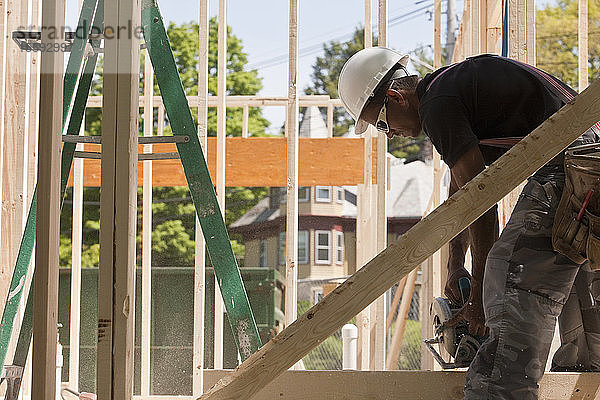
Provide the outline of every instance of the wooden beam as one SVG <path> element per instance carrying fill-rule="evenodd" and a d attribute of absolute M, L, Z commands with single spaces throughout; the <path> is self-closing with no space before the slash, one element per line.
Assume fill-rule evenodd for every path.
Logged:
<path fill-rule="evenodd" d="M 394 297 L 391 304 L 389 312 L 386 319 L 386 331 L 390 328 L 394 318 L 398 305 L 400 302 L 404 288 L 406 284 L 406 276 L 399 281 Z"/>
<path fill-rule="evenodd" d="M 43 400 L 56 400 L 56 368 L 58 293 L 59 235 L 60 205 L 59 199 L 60 187 L 60 157 L 62 122 L 63 84 L 64 58 L 61 52 L 46 52 L 41 54 L 40 99 L 40 117 L 39 148 L 44 150 L 39 154 L 36 229 L 36 248 L 35 252 L 36 268 L 34 279 L 33 350 L 33 371 L 32 398 Z M 42 27 L 63 27 L 65 18 L 64 0 L 47 1 L 42 8 Z M 51 46 L 58 43 L 62 40 L 51 32 L 51 28 L 42 28 L 42 43 Z"/>
<path fill-rule="evenodd" d="M 285 259 L 286 267 L 285 280 L 286 284 L 285 297 L 285 326 L 289 326 L 297 319 L 297 304 L 298 266 L 297 262 L 298 242 L 298 177 L 299 165 L 298 160 L 299 156 L 298 119 L 299 110 L 297 84 L 299 75 L 298 64 L 298 0 L 289 0 L 289 40 L 288 99 L 286 114 L 285 130 L 287 142 L 287 178 L 286 227 Z"/>
<path fill-rule="evenodd" d="M 287 97 L 244 96 L 242 95 L 227 96 L 227 107 L 242 107 L 246 106 L 253 107 L 276 106 L 286 106 L 287 102 Z M 343 102 L 339 99 L 332 99 L 327 95 L 310 95 L 306 96 L 299 96 L 299 107 L 306 107 L 315 106 L 322 107 L 326 107 L 331 104 L 335 107 L 343 107 Z M 89 96 L 87 106 L 89 108 L 98 108 L 102 107 L 102 96 Z M 190 107 L 197 107 L 200 100 L 198 96 L 186 96 Z M 218 100 L 218 96 L 208 96 L 208 106 L 213 108 L 217 107 Z M 162 104 L 162 98 L 159 96 L 154 96 L 154 103 L 156 107 Z M 145 100 L 141 95 L 139 99 L 140 108 L 143 108 Z"/>
<path fill-rule="evenodd" d="M 255 353 L 236 369 L 229 379 L 221 381 L 201 398 L 205 400 L 249 398 L 334 332 L 353 316 L 473 222 L 495 204 L 513 188 L 559 153 L 581 134 L 600 119 L 600 81 L 596 81 L 585 91 L 551 117 L 484 171 L 474 178 L 442 205 L 418 223 L 320 302 L 309 310 L 293 324 Z"/>
<path fill-rule="evenodd" d="M 192 394 L 196 397 L 203 393 L 204 381 L 204 347 L 205 339 L 204 334 L 205 322 L 205 276 L 206 254 L 205 241 L 199 221 L 196 216 L 195 223 L 194 291 L 193 360 Z M 209 5 L 207 0 L 199 0 L 199 52 L 198 75 L 198 137 L 206 160 L 206 146 L 208 109 L 207 105 L 208 87 L 209 21 Z M 247 108 L 244 108 L 244 116 L 247 126 Z M 159 126 L 163 125 L 159 118 Z"/>
<path fill-rule="evenodd" d="M 4 103 L 3 107 L 5 112 L 2 122 L 4 135 L 1 150 L 1 170 L 3 175 L 0 198 L 2 202 L 0 224 L 0 237 L 3 244 L 0 248 L 0 293 L 0 309 L 3 309 L 16 260 L 23 231 L 26 209 L 24 202 L 27 177 L 27 172 L 25 168 L 25 152 L 27 87 L 27 53 L 21 50 L 14 41 L 10 40 L 6 44 L 6 81 L 5 92 L 0 101 Z M 20 0 L 6 0 L 6 22 L 7 38 L 14 31 L 25 25 L 27 21 L 27 2 Z"/>
<path fill-rule="evenodd" d="M 100 262 L 98 284 L 98 302 L 97 389 L 99 398 L 108 400 L 117 399 L 124 400 L 131 399 L 133 394 L 133 375 L 135 303 L 135 240 L 137 205 L 136 179 L 137 171 L 137 155 L 139 87 L 139 66 L 140 60 L 139 39 L 135 35 L 127 36 L 121 35 L 119 39 L 105 39 L 104 92 L 107 100 L 104 105 L 102 139 L 104 143 L 102 161 L 102 184 L 100 202 Z M 135 0 L 107 0 L 105 4 L 105 27 L 140 26 L 140 3 Z"/>
<path fill-rule="evenodd" d="M 388 150 L 388 137 L 383 133 L 378 133 L 376 140 L 376 180 L 377 184 L 376 195 L 376 202 L 374 205 L 376 232 L 376 247 L 375 252 L 377 253 L 383 250 L 387 247 L 387 237 L 388 233 L 387 218 L 388 164 L 387 154 Z M 374 325 L 375 329 L 374 334 L 374 370 L 385 370 L 386 344 L 386 333 L 387 331 L 385 322 L 386 316 L 386 295 L 390 292 L 387 292 L 377 299 L 373 309 Z M 378 42 L 379 46 L 387 46 L 388 14 L 388 0 L 379 0 L 378 5 Z"/>
<path fill-rule="evenodd" d="M 142 299 L 141 314 L 141 365 L 140 394 L 145 395 L 150 395 L 151 385 L 151 331 L 152 279 L 151 275 L 152 267 L 151 257 L 152 253 L 152 200 L 153 196 L 152 189 L 152 161 L 146 159 L 143 163 L 142 218 L 142 267 L 141 276 L 142 282 L 141 295 Z M 154 113 L 153 98 L 154 79 L 152 66 L 148 51 L 145 51 L 144 61 L 144 88 L 145 102 L 143 121 L 143 137 L 153 137 L 153 117 Z M 143 145 L 145 154 L 152 152 L 152 145 Z"/>
<path fill-rule="evenodd" d="M 526 42 L 525 49 L 526 47 L 525 61 L 532 66 L 536 66 L 536 46 L 535 13 L 536 13 L 535 6 L 535 0 L 525 0 L 525 16 L 526 20 L 525 24 L 526 30 Z"/>
<path fill-rule="evenodd" d="M 218 41 L 217 64 L 217 137 L 216 160 L 216 189 L 219 206 L 224 216 L 225 209 L 225 185 L 226 135 L 226 86 L 227 38 L 227 0 L 219 0 L 218 27 L 217 37 Z M 218 282 L 215 274 L 214 311 L 214 369 L 223 369 L 223 339 L 224 305 Z"/>
<path fill-rule="evenodd" d="M 364 165 L 363 138 L 335 138 L 323 139 L 299 138 L 299 186 L 329 185 L 335 186 L 363 184 L 364 179 L 363 171 Z M 227 138 L 226 186 L 286 186 L 286 163 L 287 139 L 282 137 L 276 138 Z M 153 186 L 187 186 L 180 160 L 162 160 L 153 162 Z M 85 159 L 84 187 L 98 187 L 100 183 L 101 164 L 99 160 Z M 216 178 L 216 165 L 215 161 L 216 145 L 216 137 L 208 138 L 207 148 L 208 156 L 207 160 L 212 178 Z M 152 151 L 160 153 L 177 152 L 174 144 L 155 144 Z M 85 151 L 100 152 L 101 145 L 85 144 Z M 138 186 L 142 187 L 142 173 L 140 168 L 138 172 Z M 377 183 L 375 168 L 372 168 L 372 180 Z M 376 152 L 373 150 L 373 165 L 377 162 Z M 68 185 L 74 184 L 72 175 Z M 159 132 L 163 129 L 159 119 Z M 339 157 L 329 157 L 334 153 Z M 140 154 L 144 150 L 140 146 Z M 159 118 L 161 112 L 159 107 Z M 252 165 L 252 169 L 247 168 Z"/>
<path fill-rule="evenodd" d="M 588 0 L 579 0 L 578 5 L 578 90 L 581 91 L 585 89 L 588 84 L 588 58 L 589 54 L 588 49 Z"/>
<path fill-rule="evenodd" d="M 413 296 L 417 274 L 417 269 L 415 269 L 408 274 L 406 284 L 403 291 L 400 307 L 396 321 L 396 325 L 392 337 L 390 349 L 389 348 L 386 364 L 386 370 L 394 370 L 398 369 L 398 360 L 405 330 L 408 315 Z M 422 299 L 422 301 L 427 301 L 426 299 Z"/>

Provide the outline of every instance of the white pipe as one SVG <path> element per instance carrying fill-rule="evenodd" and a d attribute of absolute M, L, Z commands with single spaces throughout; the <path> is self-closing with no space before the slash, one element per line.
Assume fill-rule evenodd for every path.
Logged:
<path fill-rule="evenodd" d="M 357 370 L 357 348 L 358 330 L 356 326 L 352 324 L 345 324 L 342 329 L 343 351 L 343 370 Z"/>

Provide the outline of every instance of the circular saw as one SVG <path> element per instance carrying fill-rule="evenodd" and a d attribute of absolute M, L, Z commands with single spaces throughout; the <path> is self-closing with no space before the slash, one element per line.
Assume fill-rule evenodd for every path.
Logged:
<path fill-rule="evenodd" d="M 430 307 L 430 314 L 433 324 L 434 338 L 425 340 L 426 347 L 432 352 L 435 359 L 443 369 L 450 369 L 468 367 L 475 356 L 480 346 L 487 337 L 487 336 L 482 337 L 471 335 L 468 329 L 468 322 L 462 321 L 453 326 L 447 326 L 446 322 L 453 318 L 457 314 L 468 299 L 470 294 L 470 280 L 464 277 L 459 280 L 459 287 L 461 292 L 462 304 L 451 304 L 448 299 L 438 297 L 434 299 Z M 441 354 L 446 354 L 447 361 Z M 438 350 L 433 346 L 438 344 Z"/>

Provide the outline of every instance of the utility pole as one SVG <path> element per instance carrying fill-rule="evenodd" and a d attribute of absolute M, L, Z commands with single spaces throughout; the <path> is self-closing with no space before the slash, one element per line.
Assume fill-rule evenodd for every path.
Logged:
<path fill-rule="evenodd" d="M 447 9 L 447 38 L 446 45 L 447 63 L 451 62 L 454 50 L 456 40 L 455 36 L 456 26 L 456 0 L 448 0 Z"/>

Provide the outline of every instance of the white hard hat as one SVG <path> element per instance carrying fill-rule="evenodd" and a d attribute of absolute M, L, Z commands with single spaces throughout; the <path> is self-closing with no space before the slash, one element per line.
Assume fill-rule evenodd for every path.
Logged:
<path fill-rule="evenodd" d="M 387 74 L 399 63 L 404 68 L 407 64 L 409 59 L 409 55 L 402 55 L 390 49 L 383 47 L 372 47 L 361 50 L 348 59 L 341 71 L 338 82 L 338 94 L 348 112 L 356 120 L 355 131 L 356 134 L 361 134 L 367 129 L 368 123 L 359 119 L 362 111 L 367 102 L 374 94 L 379 85 Z"/>

